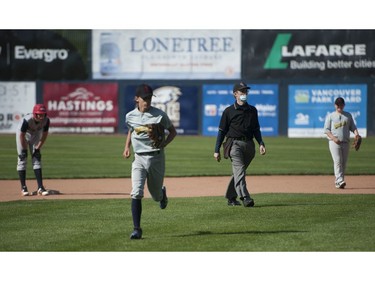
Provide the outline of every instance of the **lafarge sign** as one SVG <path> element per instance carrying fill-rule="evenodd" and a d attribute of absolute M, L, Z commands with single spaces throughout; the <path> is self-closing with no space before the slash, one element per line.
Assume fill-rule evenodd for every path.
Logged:
<path fill-rule="evenodd" d="M 252 77 L 271 77 L 275 78 L 286 77 L 335 77 L 340 76 L 363 77 L 367 77 L 375 74 L 375 31 L 369 30 L 340 30 L 336 31 L 324 30 L 293 30 L 291 31 L 244 31 L 243 59 L 244 61 L 244 75 Z"/>

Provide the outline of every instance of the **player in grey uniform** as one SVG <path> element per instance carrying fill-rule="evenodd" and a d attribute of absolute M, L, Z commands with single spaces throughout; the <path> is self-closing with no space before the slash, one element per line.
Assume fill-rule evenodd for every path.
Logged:
<path fill-rule="evenodd" d="M 154 201 L 160 202 L 160 208 L 165 209 L 168 203 L 166 189 L 163 185 L 165 170 L 165 160 L 164 147 L 168 145 L 175 137 L 177 133 L 175 128 L 166 113 L 159 109 L 151 106 L 153 91 L 149 85 L 143 84 L 137 87 L 135 96 L 136 108 L 126 114 L 126 123 L 129 130 L 127 136 L 123 156 L 128 159 L 131 154 L 131 144 L 135 153 L 131 174 L 132 181 L 131 202 L 131 210 L 133 219 L 134 229 L 130 237 L 132 239 L 142 239 L 141 221 L 142 205 L 142 199 L 144 196 L 144 187 L 147 180 L 148 189 Z M 161 148 L 154 148 L 150 139 L 147 133 L 145 125 L 154 123 L 161 123 L 169 132 L 165 141 Z"/>
<path fill-rule="evenodd" d="M 42 195 L 48 195 L 48 191 L 43 187 L 42 168 L 41 155 L 40 151 L 47 138 L 50 124 L 50 120 L 47 116 L 46 107 L 42 104 L 36 104 L 33 109 L 33 113 L 25 115 L 18 126 L 16 134 L 16 141 L 18 157 L 17 168 L 21 185 L 21 194 L 24 196 L 30 195 L 26 185 L 26 174 L 28 151 L 28 147 L 31 153 L 33 169 L 35 174 L 38 185 L 37 194 Z"/>
<path fill-rule="evenodd" d="M 351 114 L 348 112 L 344 111 L 345 103 L 344 99 L 342 97 L 338 97 L 335 101 L 335 111 L 329 114 L 326 118 L 324 128 L 324 132 L 327 136 L 329 140 L 329 148 L 333 161 L 334 166 L 335 182 L 335 188 L 345 188 L 346 184 L 345 179 L 345 173 L 348 157 L 350 145 L 350 131 L 354 133 L 355 135 L 359 135 L 358 131 Z"/>

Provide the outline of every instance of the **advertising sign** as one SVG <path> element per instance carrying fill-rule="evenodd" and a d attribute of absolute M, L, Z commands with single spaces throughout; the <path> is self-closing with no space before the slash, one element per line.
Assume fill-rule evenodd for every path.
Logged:
<path fill-rule="evenodd" d="M 0 30 L 0 79 L 7 80 L 17 80 L 24 81 L 39 80 L 53 80 L 68 79 L 72 80 L 85 79 L 89 78 L 88 74 L 90 70 L 87 66 L 89 60 L 87 55 L 88 49 L 90 30 Z"/>
<path fill-rule="evenodd" d="M 19 122 L 26 113 L 31 113 L 35 104 L 36 100 L 36 86 L 35 82 L 0 82 L 0 133 L 15 133 Z"/>
<path fill-rule="evenodd" d="M 248 96 L 248 102 L 257 108 L 258 112 L 259 121 L 261 128 L 262 136 L 278 136 L 278 85 L 274 84 L 251 84 Z M 203 111 L 202 115 L 203 117 L 202 134 L 206 136 L 217 136 L 218 128 L 222 114 L 225 108 L 233 104 L 235 100 L 233 94 L 233 85 L 221 85 L 203 85 Z"/>
<path fill-rule="evenodd" d="M 367 136 L 367 85 L 363 84 L 339 84 L 337 85 L 290 85 L 288 89 L 289 101 L 288 130 L 288 137 L 327 137 L 324 133 L 324 123 L 327 115 L 335 111 L 334 102 L 337 97 L 343 97 L 346 103 L 344 110 L 352 114 L 355 123 L 361 136 Z"/>
<path fill-rule="evenodd" d="M 43 88 L 44 102 L 47 108 L 48 114 L 51 120 L 51 132 L 57 132 L 88 133 L 113 133 L 117 127 L 118 121 L 118 83 L 45 83 Z"/>
<path fill-rule="evenodd" d="M 375 30 L 288 30 L 284 31 L 272 30 L 243 30 L 243 62 L 243 76 L 253 78 L 279 78 L 318 77 L 365 77 L 374 76 L 375 70 Z"/>
<path fill-rule="evenodd" d="M 93 79 L 210 79 L 235 79 L 241 77 L 241 30 L 93 30 L 92 39 L 92 65 Z"/>
<path fill-rule="evenodd" d="M 167 113 L 169 117 L 176 129 L 178 134 L 187 135 L 198 135 L 198 87 L 194 86 L 186 86 L 166 85 L 162 86 L 154 85 L 150 85 L 154 90 L 154 94 L 151 105 L 160 109 Z M 134 109 L 135 106 L 134 97 L 137 86 L 130 86 L 126 87 L 125 104 L 126 113 Z M 125 128 L 126 132 L 127 128 Z"/>

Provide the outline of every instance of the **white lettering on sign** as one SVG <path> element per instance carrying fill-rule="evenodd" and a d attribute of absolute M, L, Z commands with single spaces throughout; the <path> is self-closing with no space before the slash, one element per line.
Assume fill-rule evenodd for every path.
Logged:
<path fill-rule="evenodd" d="M 346 44 L 344 45 L 305 45 L 307 46 L 297 45 L 293 46 L 292 49 L 288 49 L 288 46 L 282 46 L 282 56 L 285 57 L 298 57 L 296 56 L 305 57 L 309 57 L 316 56 L 314 57 L 325 56 L 355 56 L 366 55 L 366 44 Z"/>
<path fill-rule="evenodd" d="M 66 60 L 68 57 L 68 51 L 70 50 L 64 49 L 28 49 L 24 46 L 15 46 L 15 58 L 17 59 L 30 60 L 42 60 L 49 63 L 57 59 L 60 60 Z"/>

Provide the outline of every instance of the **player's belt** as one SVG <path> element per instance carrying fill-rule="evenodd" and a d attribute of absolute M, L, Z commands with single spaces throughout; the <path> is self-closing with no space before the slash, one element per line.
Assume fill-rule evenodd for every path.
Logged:
<path fill-rule="evenodd" d="M 151 156 L 160 154 L 160 150 L 156 151 L 146 152 L 135 153 L 142 156 Z"/>
<path fill-rule="evenodd" d="M 235 139 L 233 140 L 247 141 L 251 140 L 251 138 L 245 137 L 236 137 L 232 139 Z"/>

